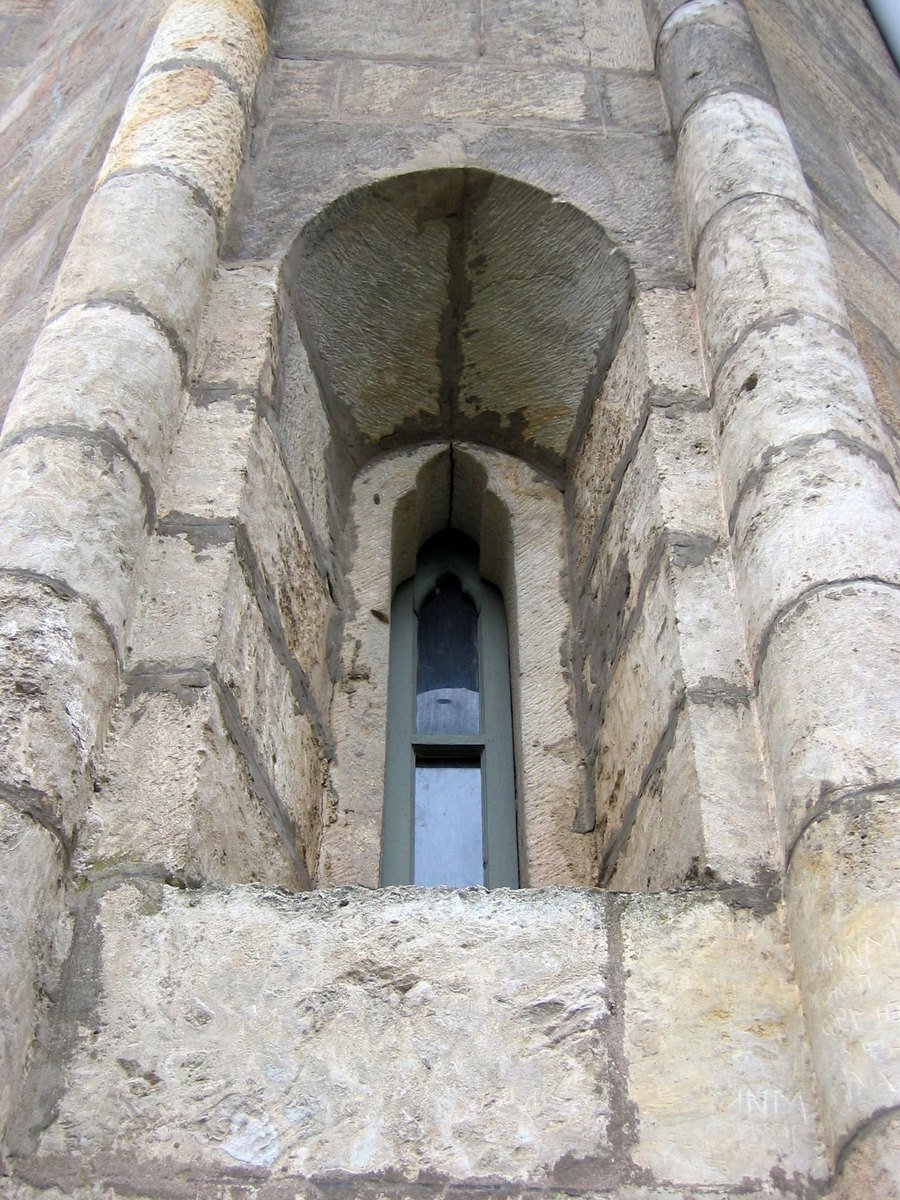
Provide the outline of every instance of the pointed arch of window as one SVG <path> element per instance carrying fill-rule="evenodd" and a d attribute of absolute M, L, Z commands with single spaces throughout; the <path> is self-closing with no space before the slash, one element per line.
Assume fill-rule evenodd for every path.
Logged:
<path fill-rule="evenodd" d="M 382 886 L 397 884 L 516 887 L 519 879 L 508 641 L 504 605 L 499 590 L 479 576 L 477 545 L 463 535 L 447 532 L 431 539 L 419 553 L 415 575 L 398 587 L 392 603 L 386 760 L 381 875 Z"/>

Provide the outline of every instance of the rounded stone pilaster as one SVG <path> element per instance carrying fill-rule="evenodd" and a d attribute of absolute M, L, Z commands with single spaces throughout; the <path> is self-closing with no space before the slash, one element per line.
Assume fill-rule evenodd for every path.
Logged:
<path fill-rule="evenodd" d="M 896 939 L 873 956 L 900 875 L 881 823 L 890 784 L 900 774 L 890 728 L 899 684 L 890 662 L 900 615 L 896 551 L 900 536 L 896 481 L 870 389 L 851 339 L 843 303 L 810 195 L 765 74 L 751 24 L 739 0 L 646 0 L 661 78 L 678 140 L 678 181 L 697 270 L 697 300 L 708 372 L 713 384 L 723 494 L 729 519 L 737 582 L 770 762 L 782 843 L 791 860 L 786 882 L 792 941 L 830 1152 L 835 1160 L 877 1113 L 896 1104 L 900 1077 L 897 1041 L 881 991 L 854 976 L 855 965 L 872 958 L 871 970 L 897 987 Z"/>

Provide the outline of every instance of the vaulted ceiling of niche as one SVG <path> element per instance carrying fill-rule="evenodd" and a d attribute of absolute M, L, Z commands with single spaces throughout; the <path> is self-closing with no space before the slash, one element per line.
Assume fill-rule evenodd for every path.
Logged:
<path fill-rule="evenodd" d="M 355 461 L 359 463 L 388 448 L 444 437 L 491 444 L 561 477 L 583 416 L 595 396 L 615 346 L 633 288 L 630 267 L 599 226 L 579 210 L 525 184 L 479 171 L 457 169 L 404 174 L 347 194 L 324 210 L 298 237 L 288 262 L 288 281 L 300 328 L 330 416 Z"/>

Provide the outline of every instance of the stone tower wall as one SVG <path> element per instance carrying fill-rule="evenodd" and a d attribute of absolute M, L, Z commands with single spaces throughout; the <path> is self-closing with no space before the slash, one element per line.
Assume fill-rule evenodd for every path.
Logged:
<path fill-rule="evenodd" d="M 177 0 L 164 13 L 67 252 L 0 441 L 3 878 L 4 1165 L 11 1195 L 357 1195 L 601 1195 L 896 1195 L 897 1028 L 895 643 L 898 527 L 893 449 L 852 338 L 866 331 L 865 361 L 887 412 L 885 316 L 857 291 L 848 316 L 831 255 L 879 255 L 890 168 L 880 147 L 850 150 L 876 207 L 842 201 L 841 177 L 820 171 L 800 102 L 823 77 L 794 66 L 804 38 L 772 31 L 790 15 L 731 0 L 573 5 L 398 5 L 354 11 L 282 3 L 270 14 L 249 0 Z M 523 891 L 377 890 L 388 612 L 420 542 L 448 523 L 474 537 L 510 611 Z M 883 88 L 897 88 L 856 9 L 853 23 L 819 36 L 826 57 L 857 44 Z M 771 80 L 792 97 L 799 162 Z M 834 102 L 848 125 L 856 111 L 848 83 Z"/>

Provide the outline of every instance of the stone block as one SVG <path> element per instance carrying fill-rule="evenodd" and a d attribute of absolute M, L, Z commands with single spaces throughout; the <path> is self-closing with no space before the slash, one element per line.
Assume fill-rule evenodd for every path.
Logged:
<path fill-rule="evenodd" d="M 635 70 L 652 70 L 652 57 L 645 27 L 639 7 L 620 0 L 587 0 L 586 4 L 573 0 L 562 0 L 549 6 L 533 0 L 525 4 L 504 0 L 489 0 L 484 9 L 484 47 L 487 58 L 520 63 L 563 63 L 612 67 Z"/>
<path fill-rule="evenodd" d="M 601 700 L 599 732 L 597 742 L 595 794 L 599 835 L 604 852 L 623 824 L 635 798 L 641 793 L 647 776 L 655 767 L 672 734 L 684 690 L 680 667 L 677 625 L 670 582 L 663 571 L 651 581 L 639 616 L 612 667 L 607 690 Z"/>
<path fill-rule="evenodd" d="M 857 446 L 826 436 L 807 445 L 803 441 L 774 450 L 757 477 L 749 476 L 732 512 L 732 527 L 738 588 L 745 617 L 751 662 L 755 663 L 777 613 L 817 583 L 875 577 L 898 584 L 900 573 L 896 552 L 900 531 L 900 521 L 896 501 L 896 485 L 883 460 L 874 459 Z"/>
<path fill-rule="evenodd" d="M 0 524 L 4 530 L 0 548 L 0 568 L 46 576 L 77 592 L 105 621 L 111 637 L 119 644 L 125 620 L 134 562 L 143 545 L 146 521 L 153 518 L 141 482 L 131 463 L 110 443 L 84 436 L 57 436 L 36 434 L 20 442 L 8 441 L 3 448 L 0 481 Z"/>
<path fill-rule="evenodd" d="M 728 93 L 709 96 L 693 108 L 684 125 L 679 139 L 678 180 L 692 247 L 695 251 L 708 221 L 724 206 L 739 197 L 765 193 L 782 197 L 815 217 L 814 202 L 803 178 L 799 161 L 780 113 L 767 102 L 748 94 Z"/>
<path fill-rule="evenodd" d="M 765 321 L 790 323 L 797 311 L 820 317 L 825 321 L 846 325 L 846 315 L 824 239 L 810 218 L 782 198 L 760 197 L 740 199 L 729 205 L 707 228 L 697 258 L 697 293 L 709 375 L 714 377 L 726 355 L 753 324 Z"/>
<path fill-rule="evenodd" d="M 39 814 L 69 838 L 86 802 L 88 763 L 104 732 L 106 712 L 117 686 L 116 660 L 107 636 L 89 610 L 78 601 L 62 598 L 54 589 L 26 579 L 3 578 L 0 584 L 0 782 L 27 806 L 34 804 Z"/>
<path fill-rule="evenodd" d="M 279 310 L 276 279 L 272 268 L 266 265 L 248 264 L 235 267 L 219 266 L 203 314 L 195 358 L 199 383 L 205 387 L 223 388 L 228 387 L 247 392 L 267 400 L 271 398 L 275 379 L 274 342 L 277 332 Z"/>
<path fill-rule="evenodd" d="M 111 433 L 125 446 L 158 495 L 172 440 L 181 415 L 182 387 L 179 358 L 158 327 L 145 316 L 114 304 L 70 308 L 45 326 L 32 353 L 4 425 L 4 439 L 10 439 L 25 430 L 49 426 L 78 426 L 99 434 Z"/>
<path fill-rule="evenodd" d="M 640 893 L 673 889 L 704 877 L 705 860 L 700 793 L 688 716 L 683 709 L 673 719 L 668 744 L 640 782 L 637 791 L 628 797 L 616 817 L 618 822 L 604 845 L 600 879 L 602 886 L 612 891 Z"/>
<path fill-rule="evenodd" d="M 331 692 L 326 663 L 313 678 L 314 684 L 324 675 L 326 686 L 314 691 L 301 676 L 283 646 L 273 639 L 239 563 L 234 560 L 224 595 L 221 630 L 216 655 L 223 683 L 234 698 L 243 728 L 250 731 L 258 760 L 272 784 L 275 793 L 297 829 L 311 876 L 315 871 L 327 777 L 325 759 Z"/>
<path fill-rule="evenodd" d="M 668 104 L 673 128 L 678 131 L 686 115 L 699 100 L 712 93 L 747 92 L 777 103 L 766 62 L 740 0 L 695 0 L 681 6 L 662 27 L 657 44 L 657 61 L 664 94 Z"/>
<path fill-rule="evenodd" d="M 788 878 L 788 902 L 794 952 L 817 1076 L 823 1122 L 829 1147 L 835 1155 L 871 1116 L 894 1109 L 900 1102 L 900 917 L 900 824 L 900 791 L 871 791 L 836 803 L 806 828 L 793 850 Z"/>
<path fill-rule="evenodd" d="M 234 80 L 246 105 L 250 106 L 261 62 L 267 50 L 266 26 L 258 6 L 253 0 L 181 0 L 167 8 L 149 49 L 143 68 L 144 73 L 172 61 L 195 61 L 202 65 L 213 62 Z"/>
<path fill-rule="evenodd" d="M 191 535 L 199 544 L 202 540 L 201 522 L 232 521 L 238 517 L 244 485 L 249 451 L 258 419 L 253 402 L 245 396 L 217 398 L 206 404 L 206 395 L 201 393 L 198 401 L 188 407 L 171 454 L 168 471 L 158 501 L 158 509 L 163 519 L 171 524 L 196 518 L 196 528 Z"/>
<path fill-rule="evenodd" d="M 265 423 L 257 426 L 257 437 L 251 447 L 247 464 L 247 481 L 241 505 L 240 518 L 261 573 L 260 584 L 277 613 L 283 631 L 285 651 L 303 668 L 322 712 L 326 712 L 330 701 L 331 681 L 329 670 L 328 640 L 333 611 L 328 582 L 321 575 L 307 534 L 302 525 L 291 487 L 272 432 Z"/>
<path fill-rule="evenodd" d="M 827 434 L 870 448 L 875 454 L 885 450 L 884 431 L 874 407 L 867 378 L 852 343 L 826 323 L 811 316 L 799 315 L 792 321 L 749 333 L 718 374 L 715 391 L 715 408 L 720 427 L 719 452 L 721 483 L 726 511 L 730 513 L 745 482 L 760 477 L 768 464 L 778 456 L 778 447 L 811 443 Z"/>
<path fill-rule="evenodd" d="M 304 883 L 297 869 L 298 848 L 278 827 L 275 817 L 227 723 L 214 690 L 198 676 L 162 692 L 152 678 L 132 682 L 129 702 L 117 711 L 100 761 L 91 806 L 83 824 L 75 865 L 81 873 L 135 866 L 176 874 L 191 882 L 203 881 L 218 884 L 259 882 L 296 891 Z"/>
<path fill-rule="evenodd" d="M 278 54 L 320 59 L 329 57 L 416 58 L 462 60 L 474 60 L 478 55 L 479 9 L 474 0 L 391 0 L 374 10 L 365 4 L 349 5 L 342 0 L 326 0 L 313 10 L 302 6 L 282 7 L 274 28 L 273 38 Z"/>
<path fill-rule="evenodd" d="M 813 592 L 781 618 L 772 630 L 760 676 L 760 719 L 766 738 L 784 846 L 790 847 L 810 811 L 821 799 L 900 776 L 900 748 L 896 734 L 896 698 L 900 684 L 900 664 L 896 634 L 900 607 L 897 590 L 863 581 Z"/>
<path fill-rule="evenodd" d="M 59 914 L 59 899 L 64 865 L 60 842 L 36 822 L 0 801 L 0 1032 L 0 1132 L 4 1129 L 17 1100 L 17 1093 L 40 1005 L 40 989 L 50 990 L 54 964 L 54 927 Z"/>
<path fill-rule="evenodd" d="M 900 1200 L 900 1118 L 888 1115 L 867 1129 L 845 1150 L 831 1200 L 867 1200 L 874 1195 L 881 1200 Z"/>
<path fill-rule="evenodd" d="M 632 897 L 622 911 L 623 965 L 625 973 L 624 1050 L 628 1066 L 628 1092 L 640 1118 L 632 1154 L 636 1166 L 683 1188 L 727 1188 L 730 1180 L 748 1183 L 782 1173 L 789 1178 L 826 1175 L 816 1116 L 816 1097 L 798 997 L 781 913 L 708 896 Z"/>
<path fill-rule="evenodd" d="M 59 273 L 50 312 L 84 301 L 99 300 L 142 307 L 154 317 L 185 352 L 191 349 L 214 268 L 216 249 L 215 223 L 209 212 L 198 203 L 184 183 L 160 173 L 144 171 L 109 180 L 93 194 L 84 212 Z"/>
<path fill-rule="evenodd" d="M 134 619 L 128 631 L 125 660 L 129 668 L 142 670 L 180 670 L 207 666 L 215 661 L 231 567 L 235 559 L 234 532 L 228 525 L 208 527 L 201 524 L 182 533 L 158 535 L 152 539 L 138 580 Z"/>
<path fill-rule="evenodd" d="M 164 1174 L 184 1178 L 241 1172 L 245 1184 L 263 1180 L 347 1172 L 355 1178 L 385 1171 L 407 1188 L 433 1175 L 551 1185 L 558 1159 L 608 1161 L 610 1112 L 609 1011 L 604 977 L 606 897 L 561 889 L 537 893 L 396 889 L 376 893 L 355 889 L 293 897 L 259 889 L 191 892 L 126 884 L 99 897 L 94 952 L 99 956 L 95 1018 L 98 1037 L 73 1046 L 59 1105 L 41 1136 L 35 1168 L 52 1171 L 117 1171 L 119 1189 L 140 1193 L 141 1181 Z"/>
<path fill-rule="evenodd" d="M 334 494 L 334 473 L 329 477 L 331 429 L 317 381 L 313 372 L 292 311 L 287 311 L 284 319 L 280 387 L 278 398 L 277 437 L 285 465 L 307 515 L 314 535 L 323 549 L 330 546 L 329 515 L 329 496 Z"/>
<path fill-rule="evenodd" d="M 162 171 L 171 173 L 199 190 L 210 202 L 220 228 L 224 225 L 240 165 L 245 122 L 241 101 L 234 91 L 211 71 L 196 64 L 149 74 L 138 81 L 132 92 L 104 164 L 100 182 L 120 172 Z"/>
<path fill-rule="evenodd" d="M 465 119 L 500 124 L 515 120 L 579 123 L 597 119 L 596 99 L 588 73 L 537 66 L 523 71 L 491 65 L 462 64 L 451 67 L 398 63 L 349 64 L 341 86 L 341 111 L 349 116 L 417 120 L 450 120 Z"/>

